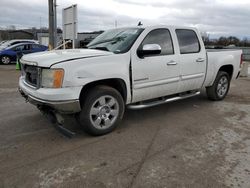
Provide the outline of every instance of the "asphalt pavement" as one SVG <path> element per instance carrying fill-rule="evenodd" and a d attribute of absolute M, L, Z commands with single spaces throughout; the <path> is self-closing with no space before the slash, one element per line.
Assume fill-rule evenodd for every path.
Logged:
<path fill-rule="evenodd" d="M 65 125 L 76 132 L 76 136 L 70 140 L 57 131 L 47 119 L 33 105 L 27 104 L 17 91 L 19 74 L 14 65 L 5 66 L 0 64 L 0 187 L 58 187 L 117 188 L 122 187 L 160 188 L 164 187 L 169 188 L 181 187 L 204 188 L 238 187 L 249 188 L 250 184 L 250 78 L 241 78 L 232 82 L 229 94 L 224 101 L 212 102 L 207 100 L 204 90 L 200 96 L 142 110 L 126 110 L 123 121 L 115 131 L 105 136 L 93 137 L 84 133 L 72 116 L 66 117 Z"/>

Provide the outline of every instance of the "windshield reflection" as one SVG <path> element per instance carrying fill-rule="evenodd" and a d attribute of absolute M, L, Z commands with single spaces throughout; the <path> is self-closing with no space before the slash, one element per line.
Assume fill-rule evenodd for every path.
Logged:
<path fill-rule="evenodd" d="M 143 30 L 142 28 L 121 28 L 119 29 L 115 29 L 109 30 L 100 35 L 91 42 L 87 47 L 90 49 L 96 49 L 108 51 L 116 53 L 124 53 L 128 51 L 136 40 Z"/>

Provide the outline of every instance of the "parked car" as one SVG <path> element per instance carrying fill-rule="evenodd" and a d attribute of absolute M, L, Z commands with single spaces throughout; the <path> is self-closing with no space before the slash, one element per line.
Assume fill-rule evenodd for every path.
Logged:
<path fill-rule="evenodd" d="M 16 44 L 23 43 L 34 43 L 39 44 L 39 42 L 35 40 L 23 39 L 16 39 L 12 40 L 6 41 L 0 45 L 0 50 L 14 45 Z"/>
<path fill-rule="evenodd" d="M 45 51 L 49 48 L 48 47 L 41 45 L 33 43 L 19 43 L 14 45 L 13 45 L 4 49 L 0 50 L 0 62 L 3 64 L 9 64 L 13 61 L 17 61 L 16 60 L 17 55 L 22 54 L 26 54 L 38 52 Z"/>
<path fill-rule="evenodd" d="M 4 40 L 0 42 L 0 46 L 6 42 L 8 41 Z"/>
<path fill-rule="evenodd" d="M 229 90 L 231 80 L 238 77 L 240 70 L 242 50 L 216 50 L 206 51 L 202 39 L 198 30 L 190 27 L 160 26 L 152 26 L 154 27 L 121 28 L 107 31 L 97 37 L 88 45 L 88 49 L 62 50 L 39 53 L 23 56 L 21 60 L 22 68 L 22 74 L 19 80 L 19 86 L 21 94 L 31 103 L 37 106 L 41 111 L 53 114 L 57 121 L 61 124 L 62 120 L 61 114 L 76 114 L 77 119 L 82 127 L 89 133 L 93 135 L 102 135 L 111 132 L 118 124 L 122 120 L 124 112 L 126 106 L 131 109 L 140 109 L 199 95 L 202 88 L 206 88 L 208 99 L 218 101 L 225 98 Z"/>

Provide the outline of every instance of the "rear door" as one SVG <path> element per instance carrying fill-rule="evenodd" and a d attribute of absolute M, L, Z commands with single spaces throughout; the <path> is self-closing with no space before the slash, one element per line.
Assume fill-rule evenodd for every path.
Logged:
<path fill-rule="evenodd" d="M 177 38 L 177 39 L 179 46 L 179 50 L 180 56 L 179 60 L 180 66 L 180 82 L 178 92 L 182 92 L 186 91 L 199 89 L 201 88 L 205 78 L 206 68 L 206 52 L 204 46 L 205 45 L 199 41 L 203 41 L 201 39 L 195 30 L 189 29 L 176 29 L 175 31 Z"/>
<path fill-rule="evenodd" d="M 132 50 L 131 61 L 132 59 L 132 66 L 133 98 L 133 102 L 141 101 L 169 95 L 177 92 L 178 87 L 179 77 L 180 71 L 178 61 L 178 57 L 175 53 L 172 37 L 170 30 L 166 28 L 158 28 L 150 31 L 142 38 L 142 42 Z M 161 46 L 161 53 L 156 55 L 149 55 L 142 58 L 138 57 L 137 50 L 142 48 L 145 44 L 157 44 Z"/>
<path fill-rule="evenodd" d="M 37 52 L 38 52 L 42 51 L 42 47 L 40 45 L 36 44 L 32 44 L 32 53 Z"/>

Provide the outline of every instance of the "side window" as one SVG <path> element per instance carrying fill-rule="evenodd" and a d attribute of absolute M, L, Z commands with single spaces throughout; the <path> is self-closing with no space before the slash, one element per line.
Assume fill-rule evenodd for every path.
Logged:
<path fill-rule="evenodd" d="M 193 53 L 198 53 L 200 50 L 200 44 L 198 38 L 196 34 L 193 30 L 181 29 L 177 29 L 176 32 L 180 49 L 180 53 L 182 54 Z"/>
<path fill-rule="evenodd" d="M 37 44 L 32 44 L 32 49 L 40 49 L 40 46 Z"/>
<path fill-rule="evenodd" d="M 21 45 L 16 47 L 12 50 L 17 51 L 23 51 L 24 49 L 24 45 Z"/>
<path fill-rule="evenodd" d="M 145 37 L 145 38 L 142 43 L 140 47 L 141 48 L 146 44 L 157 44 L 161 46 L 161 54 L 159 55 L 167 55 L 174 54 L 174 52 L 172 40 L 169 30 L 165 29 L 157 29 L 152 31 Z"/>
<path fill-rule="evenodd" d="M 14 45 L 20 43 L 18 42 L 15 42 L 11 43 L 11 45 Z"/>
<path fill-rule="evenodd" d="M 24 44 L 24 50 L 28 50 L 26 51 L 31 50 L 31 45 L 30 44 L 26 44 L 25 46 Z"/>

